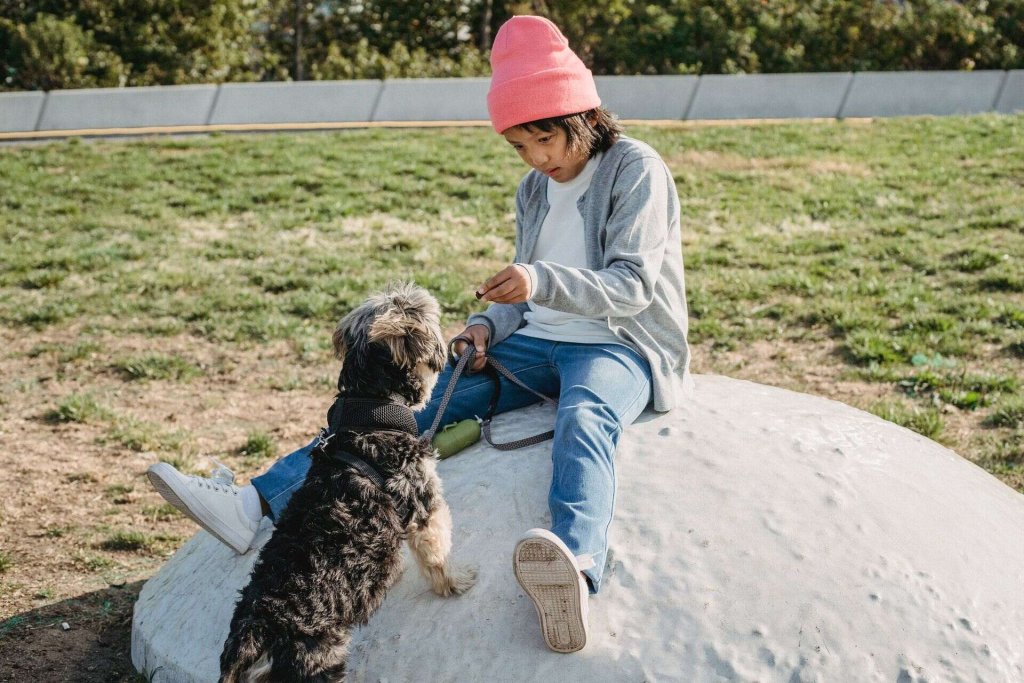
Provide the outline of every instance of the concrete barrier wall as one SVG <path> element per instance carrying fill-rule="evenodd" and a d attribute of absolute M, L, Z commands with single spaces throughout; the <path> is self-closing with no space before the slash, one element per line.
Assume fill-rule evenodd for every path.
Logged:
<path fill-rule="evenodd" d="M 624 119 L 680 120 L 684 118 L 699 80 L 698 76 L 596 76 L 595 81 L 604 106 Z"/>
<path fill-rule="evenodd" d="M 384 81 L 380 101 L 373 115 L 372 121 L 470 121 L 489 120 L 485 97 L 489 86 L 489 78 L 466 78 L 462 79 L 397 79 Z"/>
<path fill-rule="evenodd" d="M 0 132 L 30 131 L 35 130 L 47 95 L 42 92 L 24 92 L 22 93 L 0 93 Z"/>
<path fill-rule="evenodd" d="M 820 73 L 816 74 L 756 74 L 735 76 L 729 75 L 707 75 L 700 78 L 693 104 L 686 117 L 692 119 L 811 118 L 837 118 L 852 77 L 851 73 Z"/>
<path fill-rule="evenodd" d="M 352 81 L 307 81 L 295 83 L 236 83 L 222 85 L 209 119 L 210 125 L 255 123 L 262 124 L 288 123 L 369 121 L 382 88 L 382 82 L 375 80 L 356 80 Z"/>
<path fill-rule="evenodd" d="M 1003 71 L 953 72 L 940 71 L 936 72 L 866 72 L 854 74 L 848 98 L 839 115 L 843 118 L 878 116 L 946 115 L 980 113 L 994 110 L 999 89 L 1007 74 Z"/>
<path fill-rule="evenodd" d="M 342 123 L 440 121 L 487 121 L 487 78 L 411 79 L 207 85 L 17 93 L 0 93 L 0 132 L 11 138 L 19 132 L 120 129 L 193 126 L 277 126 Z M 1011 113 L 1024 110 L 1024 70 L 965 72 L 883 72 L 682 76 L 600 76 L 596 79 L 604 104 L 625 120 L 668 120 L 834 118 L 964 114 L 986 112 Z"/>
<path fill-rule="evenodd" d="M 1002 87 L 999 98 L 994 109 L 998 112 L 1007 114 L 1024 111 L 1024 70 L 1015 70 L 1007 73 L 1006 79 Z"/>
<path fill-rule="evenodd" d="M 217 85 L 173 86 L 108 89 L 88 89 L 52 91 L 47 96 L 37 130 L 56 130 L 135 127 L 205 125 L 218 89 Z"/>

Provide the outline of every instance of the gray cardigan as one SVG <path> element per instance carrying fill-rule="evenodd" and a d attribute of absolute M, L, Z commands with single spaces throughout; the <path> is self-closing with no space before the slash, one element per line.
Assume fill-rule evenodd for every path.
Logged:
<path fill-rule="evenodd" d="M 542 261 L 533 262 L 536 279 L 532 301 L 541 306 L 594 318 L 605 318 L 612 333 L 647 359 L 652 369 L 654 410 L 663 412 L 679 406 L 692 389 L 687 338 L 687 318 L 679 216 L 679 202 L 672 175 L 656 151 L 639 141 L 624 137 L 605 152 L 586 192 L 577 202 L 584 224 L 588 270 Z M 530 263 L 540 230 L 549 207 L 546 197 L 546 176 L 532 169 L 521 181 L 516 194 L 515 262 Z M 490 330 L 490 345 L 501 342 L 523 325 L 527 304 L 493 304 L 484 312 L 471 315 L 466 324 L 486 324 Z"/>

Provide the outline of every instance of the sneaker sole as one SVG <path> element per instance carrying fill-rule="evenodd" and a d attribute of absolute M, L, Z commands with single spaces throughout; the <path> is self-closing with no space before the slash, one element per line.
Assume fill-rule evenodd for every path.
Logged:
<path fill-rule="evenodd" d="M 165 500 L 213 536 L 219 541 L 233 549 L 237 554 L 245 554 L 249 548 L 239 549 L 237 542 L 232 542 L 220 531 L 192 512 L 189 506 L 177 492 L 170 483 L 164 480 L 154 468 L 150 468 L 147 472 L 147 476 L 153 488 L 157 490 Z"/>
<path fill-rule="evenodd" d="M 562 653 L 576 652 L 586 646 L 587 634 L 583 618 L 578 573 L 575 566 L 557 545 L 544 538 L 529 538 L 519 542 L 515 548 L 513 565 L 516 578 L 533 602 L 537 611 L 544 639 L 549 649 Z"/>

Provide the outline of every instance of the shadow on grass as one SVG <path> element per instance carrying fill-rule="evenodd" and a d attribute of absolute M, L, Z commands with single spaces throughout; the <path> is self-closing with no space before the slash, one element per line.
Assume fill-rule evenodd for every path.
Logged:
<path fill-rule="evenodd" d="M 146 680 L 133 669 L 130 652 L 132 609 L 144 582 L 138 581 L 118 587 L 112 587 L 71 598 L 12 616 L 0 622 L 0 682 L 65 683 L 71 681 L 78 683 L 134 683 Z M 71 629 L 64 630 L 61 623 L 67 623 Z"/>

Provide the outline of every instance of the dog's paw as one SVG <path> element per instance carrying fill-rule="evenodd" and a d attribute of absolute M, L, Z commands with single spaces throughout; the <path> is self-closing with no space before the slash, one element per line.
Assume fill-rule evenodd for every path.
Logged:
<path fill-rule="evenodd" d="M 455 595 L 460 595 L 470 589 L 476 582 L 478 571 L 476 566 L 470 567 L 460 567 L 454 568 L 449 572 L 447 590 L 441 594 L 446 596 Z"/>

